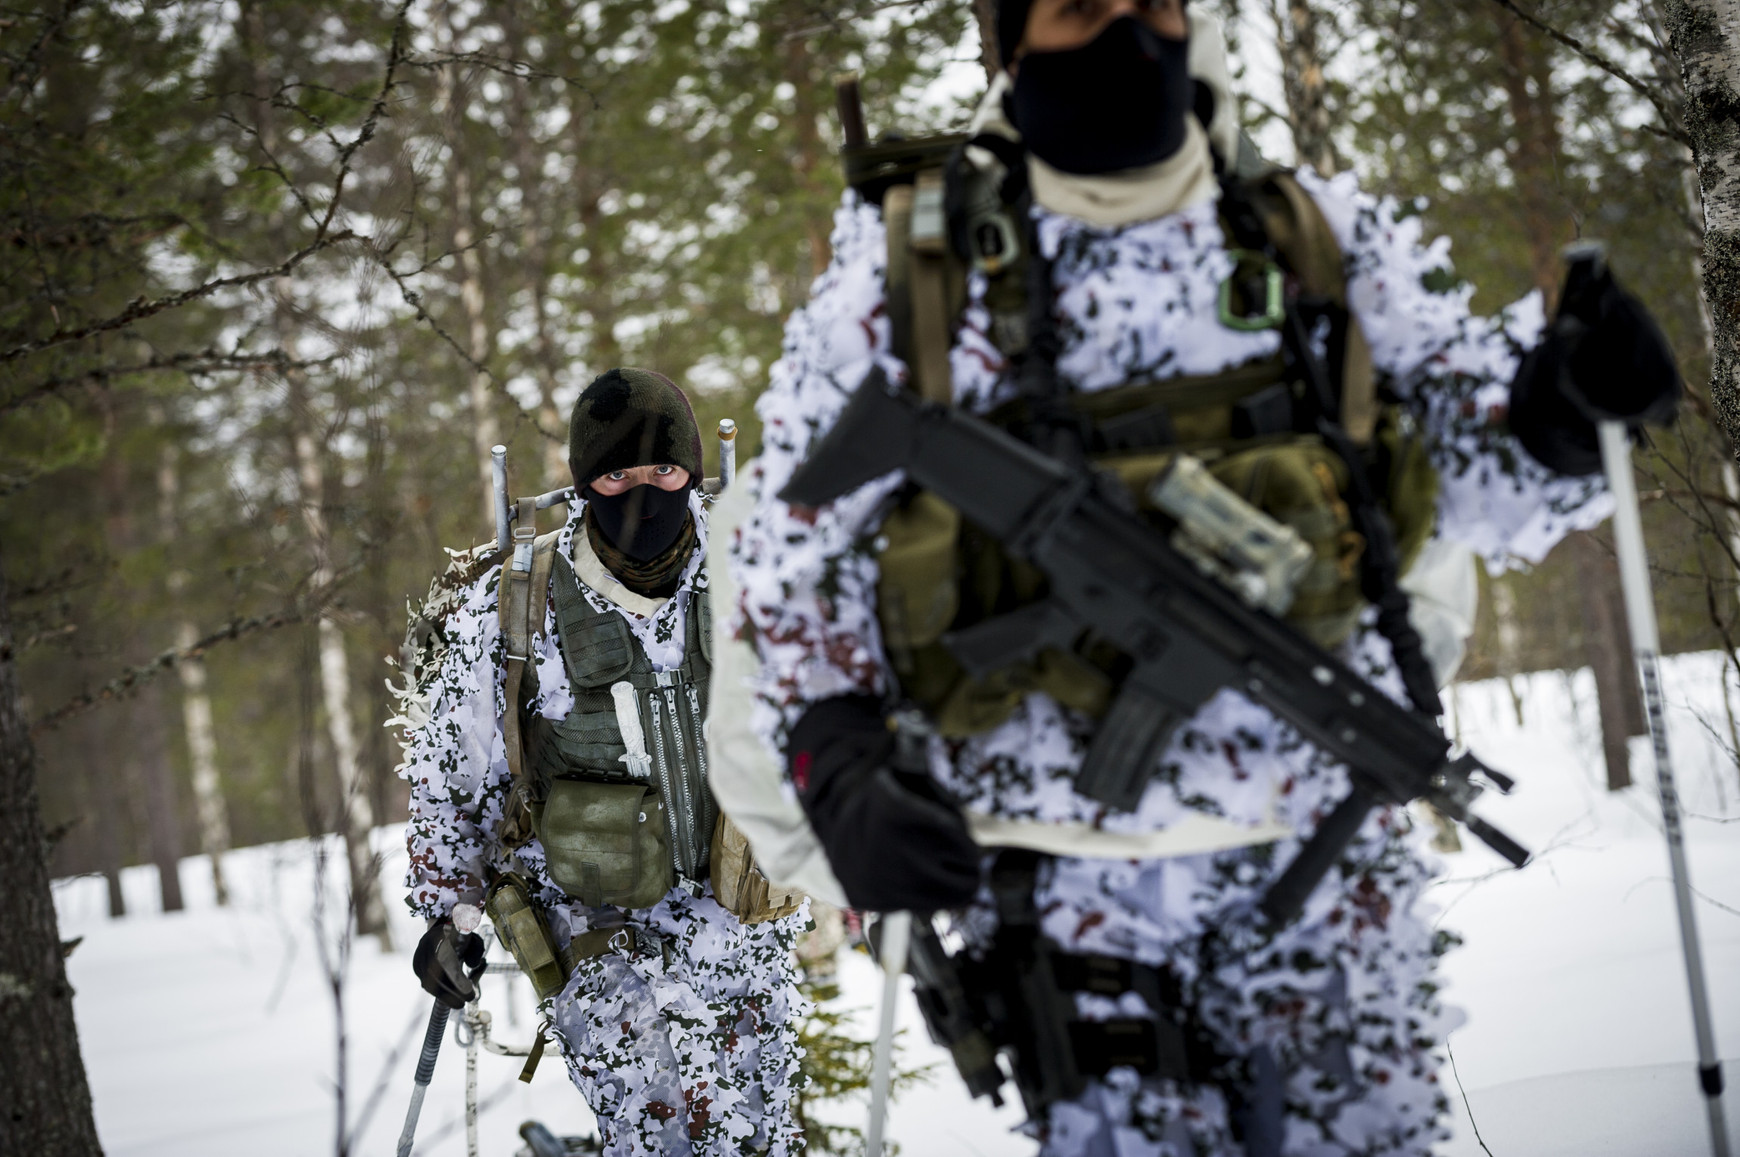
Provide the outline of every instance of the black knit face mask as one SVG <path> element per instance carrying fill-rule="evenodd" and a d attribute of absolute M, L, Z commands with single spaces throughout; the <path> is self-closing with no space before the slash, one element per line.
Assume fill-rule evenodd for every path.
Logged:
<path fill-rule="evenodd" d="M 648 484 L 640 484 L 615 495 L 603 495 L 589 487 L 585 496 L 591 504 L 598 527 L 609 541 L 630 558 L 645 561 L 656 558 L 674 543 L 681 533 L 689 513 L 689 485 L 673 492 Z"/>
<path fill-rule="evenodd" d="M 1175 154 L 1182 145 L 1194 98 L 1194 84 L 1187 70 L 1188 41 L 1164 38 L 1132 16 L 1116 19 L 1088 45 L 1063 51 L 1029 53 L 1020 59 L 1008 112 L 1030 150 L 1042 160 L 1062 172 L 1085 175 L 1111 173 L 1154 164 Z"/>

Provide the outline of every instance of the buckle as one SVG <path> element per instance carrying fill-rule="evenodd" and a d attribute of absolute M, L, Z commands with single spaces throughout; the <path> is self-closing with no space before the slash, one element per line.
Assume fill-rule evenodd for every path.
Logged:
<path fill-rule="evenodd" d="M 1234 263 L 1234 270 L 1219 286 L 1218 309 L 1219 321 L 1226 327 L 1242 332 L 1255 332 L 1280 327 L 1285 314 L 1282 272 L 1275 261 L 1255 251 L 1246 249 L 1233 249 L 1228 252 Z M 1262 312 L 1248 315 L 1234 313 L 1232 301 L 1235 281 L 1239 280 L 1245 267 L 1252 264 L 1260 266 L 1257 271 L 1262 277 L 1264 287 Z"/>

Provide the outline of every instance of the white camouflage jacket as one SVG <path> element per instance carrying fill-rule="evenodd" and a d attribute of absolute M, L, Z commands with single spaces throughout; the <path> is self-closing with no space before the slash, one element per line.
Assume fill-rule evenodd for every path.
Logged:
<path fill-rule="evenodd" d="M 1058 858 L 1036 894 L 1046 932 L 1063 947 L 1172 965 L 1229 1051 L 1267 1044 L 1287 1072 L 1288 1153 L 1427 1153 L 1443 1108 L 1432 1050 L 1456 1019 L 1439 1004 L 1432 969 L 1448 941 L 1433 932 L 1414 900 L 1431 873 L 1400 810 L 1377 813 L 1294 927 L 1227 951 L 1225 933 L 1298 845 L 1292 841 L 1157 860 Z M 760 652 L 756 729 L 773 751 L 809 704 L 844 693 L 884 694 L 892 683 L 876 620 L 874 532 L 901 477 L 879 479 L 819 510 L 794 510 L 775 496 L 873 364 L 904 377 L 893 355 L 883 293 L 885 241 L 879 211 L 849 193 L 835 220 L 833 261 L 787 326 L 783 354 L 759 403 L 765 447 L 751 478 L 759 503 L 731 549 L 743 630 Z M 1360 191 L 1349 174 L 1326 181 L 1302 171 L 1297 177 L 1323 210 L 1346 257 L 1348 295 L 1383 380 L 1415 416 L 1441 478 L 1435 533 L 1498 565 L 1541 558 L 1568 531 L 1592 526 L 1610 511 L 1600 480 L 1559 477 L 1530 459 L 1505 429 L 1508 382 L 1545 321 L 1535 294 L 1490 320 L 1469 315 L 1469 287 L 1448 290 L 1448 242 L 1425 242 L 1420 217 Z M 1068 823 L 1127 833 L 1164 831 L 1199 813 L 1253 828 L 1275 817 L 1306 833 L 1346 790 L 1345 770 L 1322 757 L 1265 709 L 1224 689 L 1175 735 L 1136 811 L 1114 814 L 1071 788 L 1094 724 L 1035 693 L 1000 728 L 964 741 L 931 740 L 931 772 L 973 817 Z M 1216 373 L 1277 352 L 1276 332 L 1233 332 L 1217 321 L 1217 286 L 1233 270 L 1213 204 L 1117 229 L 1038 211 L 1038 238 L 1052 265 L 1062 348 L 1057 371 L 1071 389 L 1091 393 L 1130 381 Z M 1130 1147 L 1119 1152 L 1236 1153 L 1218 1090 L 1176 1088 L 1119 1069 L 1078 1103 L 1053 1109 L 1046 1152 L 1098 1152 L 1100 1129 L 1180 1149 Z M 974 275 L 951 361 L 956 402 L 981 413 L 1012 396 L 1007 363 L 988 339 L 983 280 Z M 1400 697 L 1386 642 L 1368 627 L 1344 647 L 1353 666 Z M 1120 1015 L 1111 1000 L 1081 996 L 1083 1015 Z"/>

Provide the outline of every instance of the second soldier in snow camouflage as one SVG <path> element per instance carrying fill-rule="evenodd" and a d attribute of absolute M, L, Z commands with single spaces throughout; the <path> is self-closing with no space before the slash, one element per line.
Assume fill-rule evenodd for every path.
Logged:
<path fill-rule="evenodd" d="M 747 631 L 761 654 L 759 730 L 787 758 L 790 778 L 849 898 L 862 908 L 952 911 L 968 998 L 992 994 L 1003 1045 L 1041 1078 L 1022 1082 L 1045 1153 L 1057 1157 L 1340 1157 L 1430 1153 L 1446 1111 L 1435 1050 L 1457 1019 L 1438 999 L 1437 960 L 1450 944 L 1418 901 L 1434 869 L 1402 808 L 1375 810 L 1290 923 L 1262 919 L 1257 902 L 1349 789 L 1348 772 L 1255 699 L 1230 686 L 1199 697 L 1119 803 L 1080 787 L 1143 640 L 1083 632 L 1006 663 L 975 669 L 959 646 L 977 627 L 1037 606 L 1047 593 L 1040 551 L 997 537 L 898 471 L 863 470 L 858 487 L 821 505 L 792 505 L 787 485 L 875 370 L 936 405 L 978 414 L 1056 461 L 1098 466 L 1100 487 L 1162 531 L 1158 483 L 1183 453 L 1310 548 L 1285 621 L 1386 694 L 1427 714 L 1458 658 L 1471 608 L 1474 554 L 1498 564 L 1539 558 L 1568 531 L 1595 525 L 1610 509 L 1588 452 L 1594 430 L 1564 398 L 1568 381 L 1641 416 L 1677 388 L 1669 353 L 1641 306 L 1611 283 L 1579 304 L 1581 325 L 1548 328 L 1536 297 L 1491 320 L 1471 317 L 1441 245 L 1423 243 L 1420 219 L 1340 178 L 1262 167 L 1240 144 L 1218 29 L 1174 0 L 1004 0 L 998 6 L 1000 73 L 964 142 L 888 142 L 846 154 L 852 188 L 836 218 L 833 263 L 795 317 L 764 397 L 758 507 L 732 551 Z M 915 707 L 931 728 L 918 766 L 900 756 L 884 717 Z M 956 1056 L 983 1091 L 1000 1078 Z"/>
<path fill-rule="evenodd" d="M 481 905 L 536 986 L 574 1082 L 597 1114 L 609 1155 L 789 1153 L 802 1144 L 790 1110 L 798 1057 L 795 1022 L 803 1010 L 790 950 L 801 914 L 726 909 L 708 877 L 718 815 L 708 783 L 704 736 L 712 648 L 699 435 L 689 404 L 673 382 L 649 370 L 608 370 L 583 391 L 571 415 L 570 464 L 578 496 L 565 527 L 533 540 L 527 531 L 504 562 L 474 580 L 441 626 L 448 648 L 408 731 L 403 775 L 411 782 L 409 904 L 433 922 L 418 957 L 420 978 L 432 993 L 454 1005 L 465 997 L 466 983 L 440 966 L 474 948 L 449 922 L 457 902 Z M 520 526 L 530 529 L 534 512 L 523 507 Z"/>

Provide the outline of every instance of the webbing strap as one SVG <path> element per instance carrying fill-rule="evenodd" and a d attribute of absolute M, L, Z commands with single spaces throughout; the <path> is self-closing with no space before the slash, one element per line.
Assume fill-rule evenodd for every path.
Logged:
<path fill-rule="evenodd" d="M 1364 447 L 1371 442 L 1379 415 L 1371 353 L 1360 324 L 1347 302 L 1345 261 L 1332 229 L 1317 203 L 1289 173 L 1277 172 L 1257 187 L 1247 201 L 1260 218 L 1261 226 L 1306 295 L 1329 299 L 1340 315 L 1329 363 L 1338 374 L 1338 421 L 1356 446 Z M 1272 190 L 1279 198 L 1260 195 Z"/>
<path fill-rule="evenodd" d="M 949 361 L 953 316 L 948 290 L 948 238 L 944 206 L 944 173 L 940 168 L 921 172 L 916 178 L 910 222 L 909 262 L 912 356 L 910 364 L 921 398 L 946 405 L 954 401 Z"/>
<path fill-rule="evenodd" d="M 520 712 L 520 692 L 533 638 L 541 627 L 557 535 L 552 534 L 539 541 L 536 529 L 536 497 L 530 496 L 519 499 L 510 555 L 504 564 L 498 597 L 498 611 L 505 652 L 503 734 L 505 756 L 513 782 L 499 834 L 506 847 L 520 847 L 532 838 L 533 828 L 530 806 L 535 795 L 524 765 L 524 748 Z"/>

